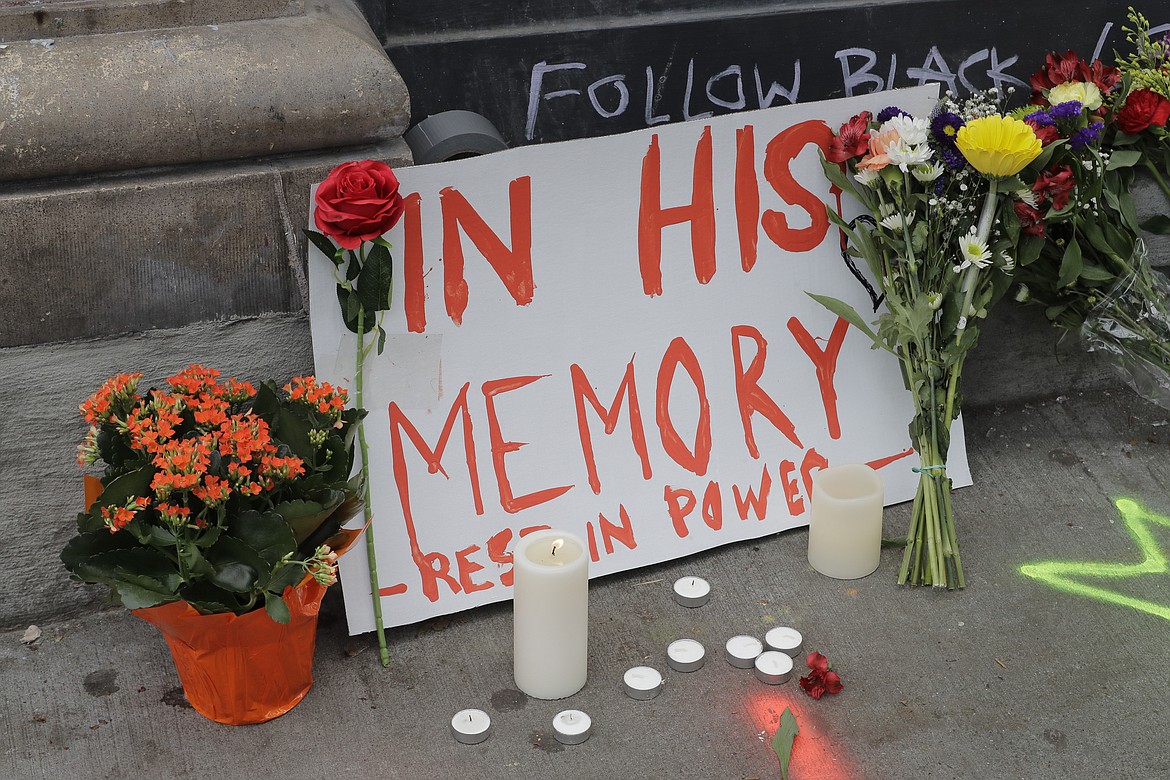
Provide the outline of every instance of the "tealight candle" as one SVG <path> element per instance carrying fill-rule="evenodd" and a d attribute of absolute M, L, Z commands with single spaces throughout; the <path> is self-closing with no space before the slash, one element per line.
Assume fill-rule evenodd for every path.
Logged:
<path fill-rule="evenodd" d="M 780 651 L 791 657 L 795 657 L 801 654 L 803 646 L 803 637 L 800 631 L 790 627 L 781 626 L 770 629 L 765 635 L 765 643 L 770 650 Z"/>
<path fill-rule="evenodd" d="M 875 470 L 864 464 L 847 464 L 814 472 L 808 540 L 808 559 L 811 566 L 820 573 L 838 579 L 858 579 L 871 573 L 878 567 L 880 556 L 884 492 L 882 480 Z"/>
<path fill-rule="evenodd" d="M 790 679 L 793 669 L 793 661 L 791 657 L 779 651 L 769 650 L 760 654 L 754 661 L 754 672 L 756 677 L 767 684 L 774 685 L 785 683 Z"/>
<path fill-rule="evenodd" d="M 633 699 L 644 700 L 649 700 L 658 696 L 663 687 L 663 677 L 657 670 L 646 666 L 640 666 L 629 669 L 623 678 L 626 695 Z"/>
<path fill-rule="evenodd" d="M 566 710 L 557 714 L 553 721 L 554 735 L 558 742 L 569 745 L 582 743 L 589 738 L 591 731 L 591 717 L 580 710 Z"/>
<path fill-rule="evenodd" d="M 763 652 L 763 645 L 757 637 L 741 635 L 730 638 L 726 644 L 726 658 L 731 665 L 740 668 L 751 668 L 755 659 Z"/>
<path fill-rule="evenodd" d="M 668 662 L 672 669 L 682 672 L 693 672 L 702 667 L 705 661 L 705 649 L 701 643 L 692 639 L 680 639 L 670 643 L 667 649 Z"/>
<path fill-rule="evenodd" d="M 696 608 L 708 603 L 711 593 L 711 587 L 707 580 L 694 576 L 688 576 L 676 580 L 673 586 L 674 600 L 683 607 Z"/>
<path fill-rule="evenodd" d="M 477 744 L 486 740 L 489 735 L 491 722 L 487 713 L 478 709 L 465 709 L 458 712 L 451 720 L 451 730 L 454 737 L 458 742 L 465 744 Z"/>

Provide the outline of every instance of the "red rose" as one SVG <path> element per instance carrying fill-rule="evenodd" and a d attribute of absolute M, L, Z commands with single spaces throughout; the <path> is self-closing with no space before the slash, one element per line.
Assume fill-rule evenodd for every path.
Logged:
<path fill-rule="evenodd" d="M 1051 201 L 1053 209 L 1060 210 L 1067 205 L 1072 191 L 1076 185 L 1076 180 L 1069 165 L 1062 165 L 1041 172 L 1032 187 L 1033 192 L 1042 198 Z"/>
<path fill-rule="evenodd" d="M 868 125 L 871 120 L 871 114 L 867 111 L 863 111 L 841 126 L 837 135 L 832 138 L 829 149 L 825 155 L 826 159 L 835 163 L 843 163 L 853 158 L 863 156 L 868 152 L 870 135 L 868 131 Z"/>
<path fill-rule="evenodd" d="M 347 250 L 357 249 L 362 242 L 379 237 L 394 226 L 402 215 L 404 204 L 399 188 L 399 182 L 390 167 L 381 161 L 365 160 L 358 162 L 350 162 L 337 166 L 318 187 L 315 196 L 316 207 L 315 220 L 317 228 Z"/>
<path fill-rule="evenodd" d="M 1116 120 L 1118 127 L 1127 134 L 1135 135 L 1153 126 L 1159 127 L 1165 126 L 1170 118 L 1170 100 L 1150 89 L 1142 88 L 1130 93 L 1124 105 L 1117 115 Z"/>
<path fill-rule="evenodd" d="M 1045 225 L 1043 219 L 1046 213 L 1021 201 L 1015 201 L 1014 207 L 1023 234 L 1044 237 L 1045 235 Z"/>

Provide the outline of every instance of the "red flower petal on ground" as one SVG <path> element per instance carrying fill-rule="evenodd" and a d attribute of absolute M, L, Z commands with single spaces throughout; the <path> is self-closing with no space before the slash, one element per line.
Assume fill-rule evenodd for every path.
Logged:
<path fill-rule="evenodd" d="M 827 692 L 834 695 L 840 692 L 843 688 L 843 684 L 838 674 L 830 670 L 823 675 L 823 681 Z"/>
<path fill-rule="evenodd" d="M 829 669 L 829 663 L 827 657 L 815 651 L 807 655 L 806 660 L 806 665 L 816 673 L 822 674 Z"/>
<path fill-rule="evenodd" d="M 813 698 L 818 700 L 823 696 L 826 691 L 826 687 L 822 678 L 819 673 L 814 672 L 809 675 L 799 679 L 800 686 Z"/>

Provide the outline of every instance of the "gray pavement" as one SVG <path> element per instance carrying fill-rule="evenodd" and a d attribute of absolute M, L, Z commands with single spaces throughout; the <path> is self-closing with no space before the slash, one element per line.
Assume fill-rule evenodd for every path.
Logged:
<path fill-rule="evenodd" d="M 1170 576 L 1165 572 L 1085 582 L 1111 590 L 1113 602 L 1062 592 L 1018 573 L 1021 565 L 1049 560 L 1136 563 L 1143 555 L 1111 500 L 1135 498 L 1153 512 L 1170 515 L 1170 430 L 1166 413 L 1117 386 L 967 414 L 974 486 L 955 493 L 969 589 L 958 594 L 899 589 L 894 583 L 899 553 L 887 549 L 877 574 L 855 582 L 830 581 L 806 566 L 806 531 L 791 532 L 596 581 L 592 585 L 589 684 L 567 702 L 529 701 L 512 689 L 510 606 L 498 605 L 389 632 L 393 666 L 380 667 L 372 635 L 347 638 L 338 593 L 327 597 L 320 628 L 313 690 L 297 708 L 271 723 L 246 727 L 217 726 L 186 706 L 164 642 L 149 625 L 120 610 L 42 626 L 43 636 L 29 647 L 20 643 L 21 630 L 0 634 L 0 778 L 395 778 L 731 778 L 779 778 L 777 762 L 766 743 L 784 706 L 791 706 L 801 726 L 790 776 L 795 780 L 898 780 L 914 778 L 1158 778 L 1170 776 L 1167 661 L 1170 654 Z M 665 668 L 664 646 L 675 637 L 695 636 L 715 652 L 730 635 L 763 632 L 774 624 L 791 624 L 831 660 L 846 684 L 842 694 L 814 702 L 793 683 L 770 688 L 715 656 L 698 672 L 682 675 Z M 476 747 L 457 744 L 446 731 L 450 715 L 466 706 L 486 709 L 495 721 L 492 737 Z M 645 662 L 666 671 L 666 690 L 652 702 L 631 701 L 620 691 L 623 670 Z M 581 746 L 561 746 L 551 738 L 551 718 L 568 705 L 594 717 L 594 735 Z M 714 584 L 712 602 L 696 611 L 677 607 L 669 597 L 671 580 L 685 573 L 701 574 Z M 1170 526 L 1149 525 L 1154 572 L 1170 548 Z M 908 506 L 886 510 L 887 534 L 903 532 Z"/>

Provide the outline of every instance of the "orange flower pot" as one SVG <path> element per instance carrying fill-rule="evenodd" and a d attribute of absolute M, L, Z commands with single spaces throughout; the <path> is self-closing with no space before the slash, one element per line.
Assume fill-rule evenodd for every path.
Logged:
<path fill-rule="evenodd" d="M 167 641 L 187 699 L 195 710 L 213 721 L 231 725 L 263 723 L 288 712 L 305 697 L 313 683 L 312 670 L 318 615 L 325 588 L 310 577 L 296 588 L 287 588 L 284 597 L 292 615 L 287 625 L 274 622 L 262 608 L 240 616 L 231 613 L 203 615 L 183 601 L 132 611 L 136 615 L 159 629 Z"/>

